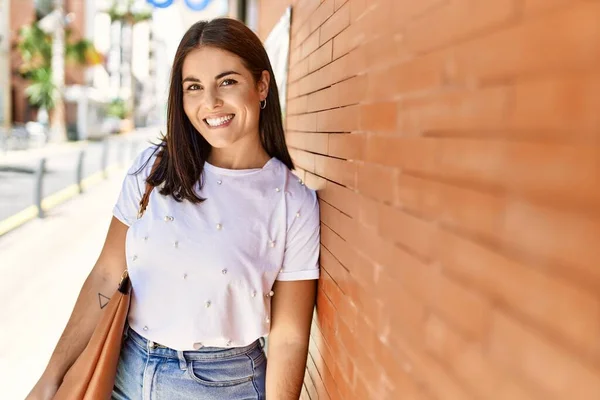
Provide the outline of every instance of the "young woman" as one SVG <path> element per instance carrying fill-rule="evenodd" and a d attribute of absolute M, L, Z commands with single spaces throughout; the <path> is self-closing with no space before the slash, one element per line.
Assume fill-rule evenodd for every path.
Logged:
<path fill-rule="evenodd" d="M 298 399 L 304 374 L 319 268 L 319 209 L 316 193 L 307 187 L 291 172 L 293 165 L 285 143 L 277 89 L 268 57 L 258 37 L 242 23 L 231 19 L 218 19 L 194 24 L 183 37 L 175 57 L 170 85 L 167 131 L 159 145 L 148 148 L 138 156 L 125 179 L 101 255 L 83 286 L 71 317 L 47 367 L 28 399 L 51 399 L 69 367 L 83 350 L 100 316 L 99 296 L 110 296 L 124 269 L 128 268 L 132 286 L 132 300 L 112 399 L 205 399 L 264 399 L 275 400 Z M 137 212 L 147 181 L 154 187 L 145 213 L 138 220 Z M 268 363 L 263 350 L 263 337 L 268 336 Z"/>

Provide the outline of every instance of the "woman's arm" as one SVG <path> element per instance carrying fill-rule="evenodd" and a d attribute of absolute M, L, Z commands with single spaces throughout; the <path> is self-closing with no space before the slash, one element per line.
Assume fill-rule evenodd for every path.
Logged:
<path fill-rule="evenodd" d="M 310 328 L 314 309 L 317 286 L 317 280 L 302 280 L 300 281 L 276 281 L 273 290 L 275 294 L 272 299 L 271 322 L 271 327 L 268 340 L 268 357 L 266 377 L 267 400 L 299 400 L 305 371 L 309 342 Z"/>
<path fill-rule="evenodd" d="M 81 290 L 69 320 L 59 340 L 44 372 L 28 396 L 26 400 L 44 400 L 52 398 L 60 385 L 65 374 L 86 346 L 102 314 L 99 301 L 99 294 L 108 297 L 112 296 L 116 289 L 121 276 L 126 267 L 125 248 L 125 238 L 128 227 L 113 216 L 102 251 L 95 265 L 86 280 Z"/>

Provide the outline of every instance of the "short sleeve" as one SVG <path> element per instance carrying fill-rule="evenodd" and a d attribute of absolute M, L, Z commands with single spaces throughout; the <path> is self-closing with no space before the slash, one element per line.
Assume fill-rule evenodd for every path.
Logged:
<path fill-rule="evenodd" d="M 318 279 L 320 274 L 319 265 L 320 241 L 320 222 L 319 203 L 317 197 L 316 192 L 306 187 L 302 186 L 304 190 L 305 196 L 297 210 L 289 210 L 294 213 L 293 220 L 288 229 L 283 260 L 282 270 L 276 280 L 283 281 L 306 280 Z"/>
<path fill-rule="evenodd" d="M 140 202 L 145 189 L 145 179 L 149 176 L 155 158 L 156 146 L 152 146 L 144 150 L 138 155 L 129 169 L 123 181 L 122 187 L 117 200 L 113 208 L 113 215 L 120 221 L 129 226 L 136 220 Z"/>

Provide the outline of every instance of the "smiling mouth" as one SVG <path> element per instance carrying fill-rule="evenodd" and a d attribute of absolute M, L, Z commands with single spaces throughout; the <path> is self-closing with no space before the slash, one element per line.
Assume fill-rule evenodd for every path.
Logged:
<path fill-rule="evenodd" d="M 215 118 L 206 118 L 202 120 L 210 127 L 213 128 L 223 127 L 229 125 L 229 124 L 235 116 L 234 114 L 231 114 L 226 116 Z"/>

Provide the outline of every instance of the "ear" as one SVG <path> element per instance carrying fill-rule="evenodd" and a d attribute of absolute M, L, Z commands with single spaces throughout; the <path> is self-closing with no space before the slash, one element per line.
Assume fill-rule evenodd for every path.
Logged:
<path fill-rule="evenodd" d="M 267 98 L 269 90 L 270 80 L 271 80 L 270 75 L 268 71 L 264 70 L 262 73 L 260 78 L 257 84 L 258 89 L 259 97 L 261 101 Z"/>

